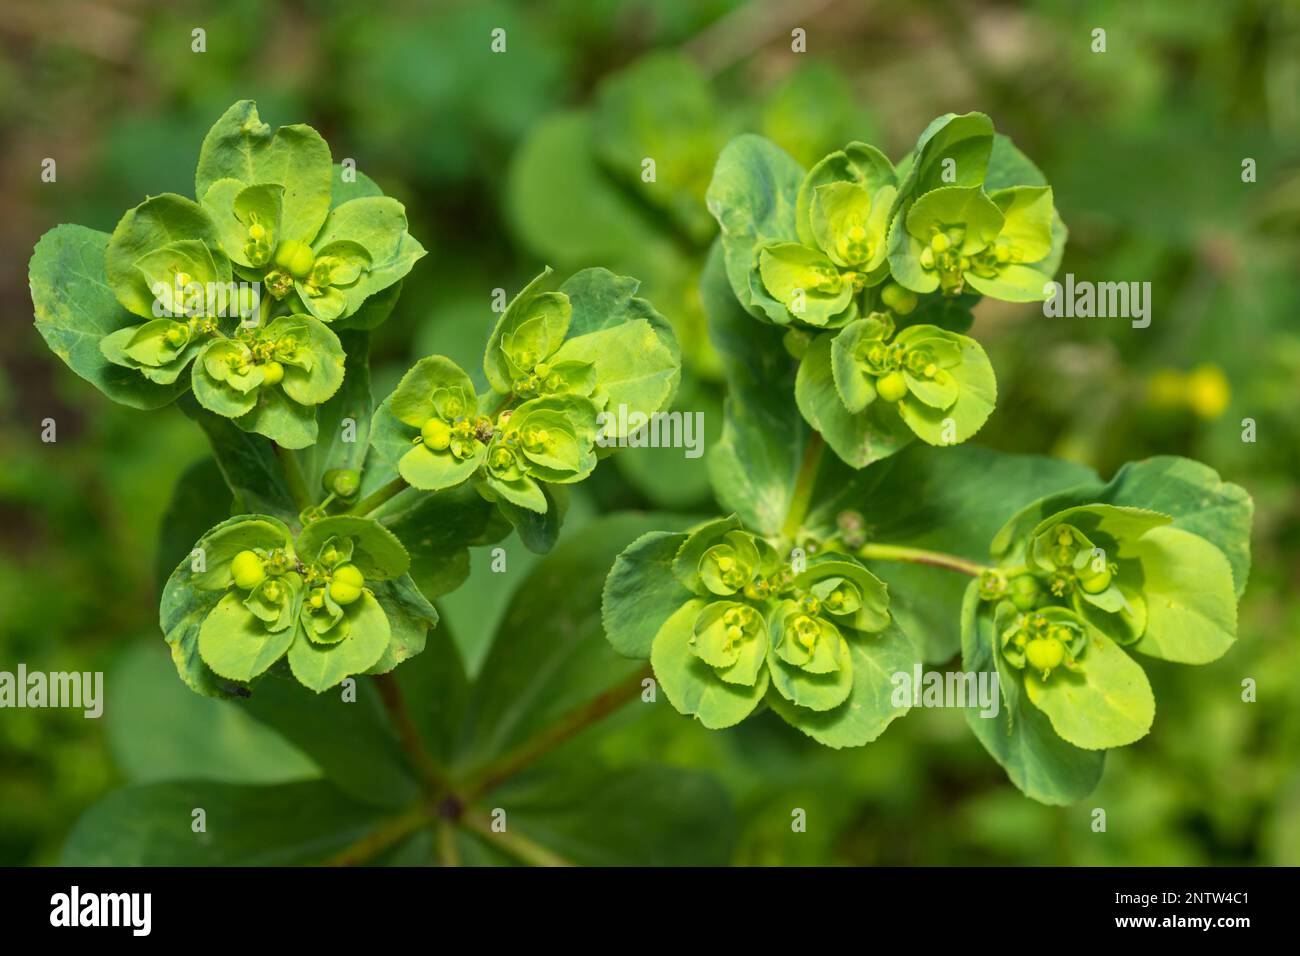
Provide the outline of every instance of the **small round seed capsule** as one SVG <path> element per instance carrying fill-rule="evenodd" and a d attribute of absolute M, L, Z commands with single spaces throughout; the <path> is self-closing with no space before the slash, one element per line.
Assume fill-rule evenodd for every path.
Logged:
<path fill-rule="evenodd" d="M 355 565 L 345 564 L 335 569 L 329 587 L 329 592 L 334 601 L 341 605 L 347 605 L 353 603 L 360 597 L 364 580 L 363 574 Z"/>
<path fill-rule="evenodd" d="M 284 376 L 284 367 L 280 362 L 272 360 L 263 364 L 263 380 L 264 384 L 273 386 L 281 382 Z"/>
<path fill-rule="evenodd" d="M 322 480 L 326 492 L 334 494 L 342 498 L 350 498 L 356 495 L 359 489 L 361 477 L 360 472 L 355 469 L 329 469 L 324 474 Z"/>
<path fill-rule="evenodd" d="M 1025 648 L 1026 660 L 1035 671 L 1046 673 L 1058 666 L 1065 660 L 1065 648 L 1063 643 L 1055 637 L 1030 639 Z"/>
<path fill-rule="evenodd" d="M 1113 576 L 1108 568 L 1090 577 L 1081 579 L 1080 584 L 1081 588 L 1086 592 L 1092 594 L 1098 594 L 1106 590 L 1110 585 Z"/>
<path fill-rule="evenodd" d="M 277 266 L 291 274 L 294 278 L 305 279 L 311 273 L 315 258 L 310 246 L 300 240 L 289 240 L 280 244 L 276 251 L 274 260 Z"/>
<path fill-rule="evenodd" d="M 945 233 L 939 232 L 932 237 L 930 244 L 930 248 L 936 253 L 942 253 L 948 250 L 951 246 L 951 241 Z"/>
<path fill-rule="evenodd" d="M 895 403 L 901 400 L 908 392 L 906 381 L 902 373 L 897 371 L 893 371 L 878 379 L 876 385 L 879 397 L 886 402 Z"/>
<path fill-rule="evenodd" d="M 431 449 L 437 451 L 446 450 L 450 445 L 452 434 L 451 427 L 445 422 L 437 418 L 432 418 L 424 424 L 421 433 L 424 444 Z"/>
<path fill-rule="evenodd" d="M 250 590 L 262 582 L 266 576 L 261 558 L 254 551 L 244 550 L 235 555 L 231 562 L 231 571 L 235 584 L 243 590 Z"/>

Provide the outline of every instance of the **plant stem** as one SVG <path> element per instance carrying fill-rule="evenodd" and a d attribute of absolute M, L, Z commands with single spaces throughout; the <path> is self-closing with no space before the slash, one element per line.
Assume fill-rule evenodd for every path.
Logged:
<path fill-rule="evenodd" d="M 457 838 L 457 827 L 452 821 L 445 819 L 439 819 L 435 829 L 435 846 L 437 862 L 440 866 L 449 867 L 459 867 L 462 863 Z"/>
<path fill-rule="evenodd" d="M 912 563 L 942 568 L 977 577 L 987 568 L 978 563 L 955 555 L 903 546 L 871 543 L 859 549 L 858 556 L 867 560 L 879 560 Z"/>
<path fill-rule="evenodd" d="M 592 724 L 613 713 L 642 692 L 642 681 L 654 675 L 648 664 L 631 677 L 564 715 L 556 722 L 517 748 L 490 762 L 471 777 L 465 791 L 467 800 L 480 796 L 521 771 Z"/>
<path fill-rule="evenodd" d="M 522 862 L 537 866 L 556 867 L 568 867 L 573 865 L 570 861 L 524 836 L 507 830 L 499 832 L 492 831 L 491 821 L 480 810 L 468 809 L 461 818 L 466 827 L 477 833 L 487 841 L 495 843 Z"/>
<path fill-rule="evenodd" d="M 399 686 L 391 673 L 373 676 L 373 680 L 380 694 L 383 704 L 407 754 L 430 796 L 435 796 L 450 788 L 446 773 L 426 748 L 412 719 Z"/>
<path fill-rule="evenodd" d="M 364 516 L 376 510 L 409 486 L 403 478 L 397 477 L 354 505 L 350 512 L 351 514 Z"/>
<path fill-rule="evenodd" d="M 813 431 L 805 448 L 796 478 L 787 513 L 781 532 L 782 538 L 793 544 L 807 514 L 816 481 L 818 470 L 825 445 L 820 433 Z"/>
<path fill-rule="evenodd" d="M 430 812 L 424 805 L 417 805 L 391 820 L 324 861 L 322 865 L 334 867 L 362 865 L 417 831 L 430 821 Z"/>
<path fill-rule="evenodd" d="M 293 451 L 285 448 L 276 443 L 275 448 L 288 489 L 295 503 L 300 511 L 307 509 L 313 504 L 313 499 L 308 489 L 301 465 Z"/>

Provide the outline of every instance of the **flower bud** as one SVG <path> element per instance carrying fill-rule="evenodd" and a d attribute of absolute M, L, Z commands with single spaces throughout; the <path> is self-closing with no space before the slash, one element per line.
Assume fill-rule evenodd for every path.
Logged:
<path fill-rule="evenodd" d="M 328 469 L 322 479 L 325 490 L 341 498 L 350 498 L 356 495 L 360 486 L 360 473 L 355 469 Z"/>
<path fill-rule="evenodd" d="M 1010 581 L 1008 587 L 1008 595 L 1013 604 L 1021 611 L 1029 611 L 1037 607 L 1041 597 L 1042 591 L 1040 583 L 1034 576 L 1026 574 L 1018 576 Z"/>
<path fill-rule="evenodd" d="M 990 568 L 982 571 L 979 580 L 979 595 L 984 600 L 995 600 L 1007 593 L 1008 583 L 1003 573 L 996 569 Z"/>
<path fill-rule="evenodd" d="M 881 294 L 881 301 L 894 312 L 899 315 L 906 315 L 911 313 L 916 307 L 918 303 L 918 298 L 916 294 L 896 283 L 890 282 L 883 287 Z"/>

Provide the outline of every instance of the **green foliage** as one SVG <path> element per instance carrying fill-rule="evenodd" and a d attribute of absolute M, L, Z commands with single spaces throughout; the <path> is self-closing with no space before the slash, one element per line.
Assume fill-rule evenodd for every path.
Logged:
<path fill-rule="evenodd" d="M 354 703 L 337 693 L 312 694 L 275 672 L 253 685 L 250 696 L 230 703 L 183 696 L 176 720 L 140 733 L 142 715 L 120 714 L 122 746 L 131 750 L 132 784 L 97 804 L 78 822 L 62 854 L 64 864 L 247 865 L 342 863 L 507 865 L 517 863 L 609 865 L 719 865 L 729 858 L 736 828 L 729 797 L 708 774 L 643 763 L 614 767 L 583 737 L 513 774 L 499 775 L 503 760 L 511 766 L 591 696 L 591 688 L 622 682 L 642 692 L 636 666 L 607 648 L 600 620 L 601 574 L 623 547 L 655 526 L 682 524 L 668 515 L 610 515 L 587 526 L 581 538 L 557 547 L 528 574 L 508 607 L 483 668 L 471 681 L 445 632 L 436 632 L 425 655 L 396 671 L 393 684 L 359 683 Z M 395 688 L 409 703 L 405 726 L 447 774 L 431 782 L 400 740 L 387 705 Z M 196 713 L 220 710 L 222 734 L 210 742 L 210 760 L 200 767 L 180 744 L 197 724 Z M 132 659 L 129 689 L 157 706 L 175 683 L 163 669 Z M 158 823 L 159 818 L 191 820 L 194 807 L 206 808 L 205 832 Z M 546 613 L 556 586 L 566 588 L 566 614 Z M 504 813 L 505 829 L 490 827 L 492 811 Z M 650 709 L 667 706 L 644 700 L 632 706 Z M 526 627 L 532 640 L 516 640 Z"/>
<path fill-rule="evenodd" d="M 550 752 L 589 723 L 638 698 L 679 746 L 712 757 L 729 747 L 764 758 L 791 749 L 786 770 L 877 741 L 912 706 L 895 698 L 898 675 L 960 655 L 964 669 L 998 676 L 1001 712 L 965 714 L 971 731 L 1028 797 L 1050 805 L 1079 801 L 1099 783 L 1105 756 L 1150 732 L 1165 664 L 1210 664 L 1233 648 L 1249 568 L 1252 502 L 1244 491 L 1191 459 L 1157 458 L 1123 466 L 1109 483 L 1064 460 L 1011 455 L 966 444 L 994 415 L 994 363 L 969 332 L 980 297 L 1031 303 L 1044 297 L 1068 237 L 1044 174 L 978 112 L 935 119 L 898 163 L 862 139 L 868 132 L 833 74 L 797 71 L 767 101 L 734 110 L 697 67 L 680 55 L 654 54 L 598 85 L 591 107 L 536 123 L 507 181 L 507 207 L 525 241 L 571 275 L 545 268 L 479 333 L 442 342 L 404 373 L 370 367 L 371 335 L 391 313 L 424 248 L 409 234 L 405 208 L 367 176 L 334 164 L 328 145 L 311 127 L 265 125 L 250 101 L 239 101 L 210 129 L 199 153 L 195 200 L 169 191 L 150 197 L 123 216 L 112 233 L 57 226 L 38 242 L 29 271 L 37 328 L 64 363 L 116 402 L 138 410 L 179 403 L 213 451 L 182 477 L 163 525 L 160 622 L 184 685 L 199 693 L 176 698 L 144 693 L 175 722 L 149 732 L 143 703 L 111 732 L 131 785 L 93 808 L 67 842 L 66 863 L 496 862 L 716 864 L 729 858 L 735 829 L 729 799 L 709 775 L 613 759 L 588 739 Z M 643 459 L 620 455 L 625 483 L 595 472 L 610 449 L 676 400 L 722 408 L 722 432 L 701 472 L 684 469 L 682 502 L 710 492 L 722 517 L 628 514 L 580 523 L 639 492 L 660 502 L 679 481 Z M 531 558 L 498 625 L 451 634 L 436 608 L 485 563 Z M 212 839 L 156 823 L 213 804 Z M 500 592 L 470 583 L 463 604 L 499 600 Z M 500 832 L 489 813 L 502 805 L 512 822 Z"/>

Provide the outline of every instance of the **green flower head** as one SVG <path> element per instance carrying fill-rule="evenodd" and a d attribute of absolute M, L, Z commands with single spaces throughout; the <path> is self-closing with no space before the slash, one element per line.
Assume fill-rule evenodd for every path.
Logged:
<path fill-rule="evenodd" d="M 857 416 L 876 402 L 891 407 L 910 430 L 929 444 L 948 445 L 967 440 L 984 424 L 996 404 L 996 384 L 988 358 L 976 340 L 930 325 L 912 325 L 894 335 L 894 324 L 887 313 L 874 313 L 867 318 L 852 323 L 835 336 L 830 349 L 831 371 L 835 388 L 846 411 Z"/>
<path fill-rule="evenodd" d="M 1045 288 L 1051 279 L 1046 264 L 1053 247 L 1052 231 L 1055 214 L 1051 187 L 1021 186 L 985 193 L 981 186 L 945 186 L 925 193 L 912 204 L 905 216 L 905 235 L 891 256 L 891 268 L 900 284 L 920 294 L 940 290 L 945 296 L 957 296 L 969 286 L 979 293 L 1011 301 L 1037 301 L 1048 297 Z"/>
<path fill-rule="evenodd" d="M 695 620 L 690 648 L 692 654 L 714 671 L 718 679 L 729 684 L 753 687 L 764 667 L 768 644 L 767 627 L 762 611 L 748 604 L 730 601 L 716 601 L 707 605 Z"/>
<path fill-rule="evenodd" d="M 478 415 L 478 399 L 471 380 L 454 362 L 442 356 L 432 356 L 421 360 L 408 371 L 387 403 L 393 416 L 406 427 L 414 446 L 398 461 L 399 473 L 412 487 L 434 491 L 456 485 L 472 476 L 484 462 L 493 431 L 491 419 Z"/>
<path fill-rule="evenodd" d="M 818 328 L 837 327 L 853 320 L 859 312 L 859 295 L 865 288 L 879 284 L 889 274 L 886 261 L 889 217 L 897 194 L 894 167 L 879 150 L 866 144 L 856 142 L 822 160 L 807 173 L 798 191 L 795 218 L 797 241 L 770 241 L 756 246 L 756 270 L 765 294 L 785 309 L 776 319 L 779 324 L 800 323 Z"/>
<path fill-rule="evenodd" d="M 1079 661 L 1087 647 L 1089 636 L 1089 627 L 1069 609 L 1058 607 L 1047 607 L 1037 611 L 1016 613 L 1007 620 L 1007 614 L 999 618 L 1001 652 L 1013 667 L 1024 670 L 1044 681 L 1050 679 L 1054 670 L 1060 667 L 1068 671 L 1080 671 Z"/>
<path fill-rule="evenodd" d="M 254 102 L 242 101 L 232 106 L 210 130 L 200 152 L 195 190 L 224 251 L 240 274 L 259 283 L 267 294 L 290 311 L 307 314 L 323 322 L 342 321 L 356 315 L 369 299 L 399 282 L 426 251 L 408 234 L 405 209 L 362 176 L 349 186 L 336 182 L 329 147 L 314 129 L 299 124 L 274 130 L 261 121 Z"/>
<path fill-rule="evenodd" d="M 193 368 L 192 385 L 196 399 L 205 409 L 233 419 L 241 428 L 268 436 L 288 449 L 310 446 L 316 437 L 315 407 L 330 399 L 343 383 L 345 359 L 341 343 L 333 331 L 312 316 L 290 315 L 274 319 L 267 326 L 241 327 L 232 336 L 215 339 L 204 348 Z"/>
<path fill-rule="evenodd" d="M 183 197 L 167 194 L 146 201 L 123 216 L 107 246 L 105 268 L 114 293 L 127 310 L 150 321 L 118 329 L 100 339 L 100 353 L 112 364 L 134 369 L 151 382 L 168 386 L 176 381 L 208 342 L 229 332 L 250 312 L 252 289 L 241 290 L 232 280 L 231 264 L 220 248 L 201 209 Z M 174 240 L 173 230 L 196 238 Z"/>
<path fill-rule="evenodd" d="M 569 334 L 573 311 L 572 300 L 564 292 L 550 291 L 553 272 L 548 267 L 510 302 L 490 337 L 485 353 L 484 367 L 488 380 L 496 391 L 520 396 L 524 398 L 565 393 L 573 393 L 590 396 L 596 387 L 596 372 L 593 362 L 565 358 L 558 354 Z"/>
<path fill-rule="evenodd" d="M 202 622 L 197 635 L 197 650 L 204 664 L 223 679 L 241 682 L 253 681 L 284 657 L 295 678 L 317 692 L 377 665 L 388 652 L 392 628 L 388 615 L 399 610 L 389 583 L 406 574 L 410 559 L 398 539 L 374 520 L 350 516 L 328 517 L 307 525 L 295 540 L 289 529 L 275 518 L 254 515 L 232 519 L 204 535 L 195 550 L 205 555 L 206 569 L 196 574 L 186 562 L 170 578 L 164 600 L 189 608 Z"/>
<path fill-rule="evenodd" d="M 674 705 L 712 727 L 730 726 L 746 717 L 766 695 L 787 719 L 799 726 L 806 715 L 835 710 L 848 699 L 854 688 L 853 643 L 871 641 L 889 626 L 888 597 L 884 584 L 856 560 L 845 555 L 827 555 L 798 568 L 785 563 L 769 540 L 744 530 L 734 516 L 709 522 L 678 538 L 671 562 L 672 588 L 689 592 L 690 598 L 662 622 L 649 648 L 654 671 Z"/>

